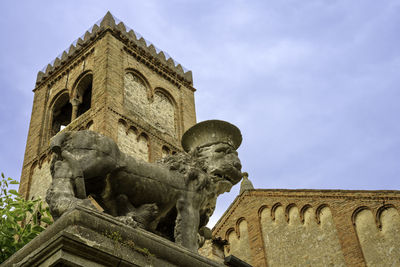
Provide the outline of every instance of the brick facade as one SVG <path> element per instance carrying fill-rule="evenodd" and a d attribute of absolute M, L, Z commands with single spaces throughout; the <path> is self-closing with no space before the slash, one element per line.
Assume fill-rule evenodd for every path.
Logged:
<path fill-rule="evenodd" d="M 247 190 L 237 197 L 215 226 L 213 230 L 213 236 L 228 240 L 230 244 L 225 246 L 225 256 L 232 254 L 255 266 L 400 266 L 400 216 L 398 210 L 400 206 L 400 191 L 362 191 L 340 190 Z"/>

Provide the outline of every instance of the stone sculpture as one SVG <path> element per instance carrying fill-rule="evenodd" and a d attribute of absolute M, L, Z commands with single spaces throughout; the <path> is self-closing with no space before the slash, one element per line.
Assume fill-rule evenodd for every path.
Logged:
<path fill-rule="evenodd" d="M 205 227 L 215 208 L 217 196 L 227 191 L 242 178 L 241 165 L 236 151 L 242 139 L 239 129 L 226 122 L 213 120 L 196 124 L 182 136 L 182 146 L 186 152 L 169 156 L 156 163 L 149 163 L 135 159 L 121 152 L 116 143 L 111 139 L 93 131 L 61 132 L 53 138 L 50 145 L 53 155 L 51 165 L 52 183 L 47 193 L 46 200 L 49 204 L 52 215 L 56 219 L 79 204 L 89 206 L 93 205 L 88 196 L 92 197 L 106 212 L 133 226 L 138 226 L 169 239 L 193 251 L 197 251 L 211 231 Z"/>

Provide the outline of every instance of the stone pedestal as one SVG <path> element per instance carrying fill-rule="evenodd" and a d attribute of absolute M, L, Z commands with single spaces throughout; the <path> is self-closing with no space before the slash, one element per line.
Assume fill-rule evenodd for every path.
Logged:
<path fill-rule="evenodd" d="M 154 234 L 139 228 L 133 228 L 122 223 L 109 215 L 82 207 L 77 208 L 65 214 L 46 230 L 1 265 L 2 266 L 71 266 L 75 267 L 80 266 L 88 267 L 113 266 L 123 267 L 128 266 L 160 266 L 164 267 L 175 266 L 224 266 L 201 256 Z"/>

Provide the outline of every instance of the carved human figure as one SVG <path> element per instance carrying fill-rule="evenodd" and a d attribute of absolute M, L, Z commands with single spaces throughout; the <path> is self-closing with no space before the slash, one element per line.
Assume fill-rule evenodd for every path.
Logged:
<path fill-rule="evenodd" d="M 46 200 L 49 204 L 52 215 L 56 219 L 79 204 L 88 206 L 92 205 L 87 196 L 92 196 L 104 211 L 131 225 L 139 226 L 173 241 L 193 251 L 197 251 L 204 241 L 204 237 L 209 232 L 205 227 L 215 208 L 217 196 L 230 190 L 233 185 L 239 182 L 242 176 L 240 162 L 236 150 L 241 141 L 240 131 L 233 125 L 220 121 L 207 121 L 196 125 L 183 136 L 182 143 L 186 153 L 179 153 L 167 157 L 156 163 L 145 162 L 126 155 L 120 151 L 114 140 L 91 131 L 63 132 L 52 139 L 51 146 L 53 153 L 53 159 L 51 164 L 52 184 L 47 193 Z"/>

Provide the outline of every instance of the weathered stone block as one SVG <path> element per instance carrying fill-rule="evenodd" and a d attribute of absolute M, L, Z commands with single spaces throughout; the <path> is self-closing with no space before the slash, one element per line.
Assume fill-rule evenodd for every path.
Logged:
<path fill-rule="evenodd" d="M 57 221 L 0 266 L 16 266 L 21 267 L 30 266 L 82 266 L 86 267 L 90 266 L 163 266 L 167 267 L 182 266 L 200 267 L 205 266 L 225 266 L 201 256 L 172 242 L 139 228 L 133 228 L 122 223 L 109 215 L 79 206 L 77 208 L 65 214 Z"/>

